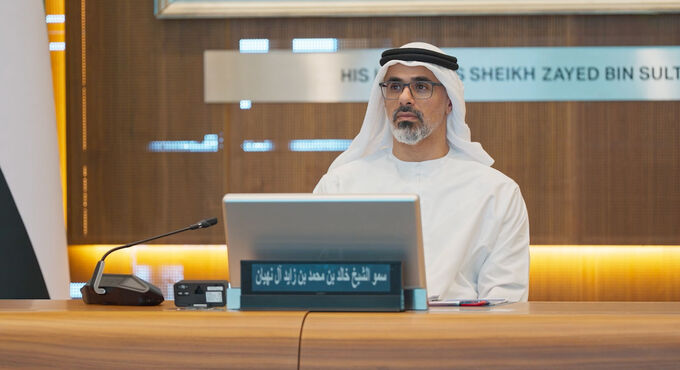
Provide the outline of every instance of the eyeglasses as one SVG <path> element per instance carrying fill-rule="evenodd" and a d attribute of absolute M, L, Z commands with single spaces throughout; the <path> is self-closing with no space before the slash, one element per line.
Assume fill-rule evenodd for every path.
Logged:
<path fill-rule="evenodd" d="M 430 81 L 415 81 L 408 83 L 397 81 L 388 81 L 379 83 L 384 99 L 389 100 L 397 100 L 402 93 L 404 88 L 408 86 L 413 97 L 415 99 L 421 100 L 428 99 L 432 96 L 433 92 L 435 86 L 443 86 L 443 84 Z"/>

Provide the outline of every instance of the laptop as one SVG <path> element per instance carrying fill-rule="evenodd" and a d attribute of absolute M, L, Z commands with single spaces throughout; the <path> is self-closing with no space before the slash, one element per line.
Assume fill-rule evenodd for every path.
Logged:
<path fill-rule="evenodd" d="M 361 261 L 384 262 L 401 261 L 403 268 L 403 282 L 406 289 L 426 289 L 426 284 L 419 199 L 417 195 L 403 194 L 334 194 L 330 195 L 300 194 L 226 194 L 223 199 L 225 230 L 227 241 L 230 285 L 233 289 L 241 287 L 241 260 L 281 261 L 356 262 Z"/>

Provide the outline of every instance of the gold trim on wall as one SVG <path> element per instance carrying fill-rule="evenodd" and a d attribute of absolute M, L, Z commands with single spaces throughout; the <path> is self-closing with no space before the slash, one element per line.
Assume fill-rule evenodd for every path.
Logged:
<path fill-rule="evenodd" d="M 343 1 L 339 0 L 315 1 L 236 1 L 224 0 L 220 1 L 198 0 L 155 0 L 155 15 L 159 18 L 235 18 L 244 17 L 353 16 L 431 16 L 454 15 L 497 15 L 520 14 L 628 14 L 651 13 L 672 13 L 680 11 L 680 2 L 673 0 L 638 1 L 626 0 L 578 0 L 574 1 L 560 0 L 433 0 L 416 1 L 406 0 Z"/>

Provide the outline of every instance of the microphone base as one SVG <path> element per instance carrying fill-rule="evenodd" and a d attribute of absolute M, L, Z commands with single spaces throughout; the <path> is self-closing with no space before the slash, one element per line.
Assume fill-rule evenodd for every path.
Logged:
<path fill-rule="evenodd" d="M 99 287 L 107 291 L 103 294 L 98 294 L 94 289 L 90 282 L 81 288 L 82 299 L 87 304 L 116 305 L 143 306 L 149 306 L 158 305 L 165 300 L 159 288 L 133 275 L 115 274 L 103 274 Z"/>

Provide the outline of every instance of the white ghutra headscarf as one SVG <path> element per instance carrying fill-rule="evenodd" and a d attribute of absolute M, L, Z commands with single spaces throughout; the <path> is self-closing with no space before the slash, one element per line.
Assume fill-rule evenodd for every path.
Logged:
<path fill-rule="evenodd" d="M 382 82 L 387 70 L 390 66 L 398 63 L 408 66 L 423 66 L 429 69 L 444 86 L 452 103 L 452 111 L 447 117 L 447 140 L 450 147 L 455 151 L 463 154 L 476 161 L 488 166 L 492 165 L 494 160 L 482 147 L 479 143 L 471 141 L 470 129 L 465 121 L 465 108 L 463 84 L 455 71 L 430 63 L 415 61 L 390 60 L 380 68 L 374 80 L 365 117 L 359 133 L 354 139 L 346 151 L 340 154 L 331 165 L 329 170 L 353 161 L 370 155 L 380 150 L 392 147 L 393 137 L 389 126 L 391 122 L 385 111 L 385 106 L 379 83 Z M 401 48 L 413 48 L 424 49 L 444 54 L 442 50 L 435 46 L 421 42 L 413 42 L 402 46 Z"/>

